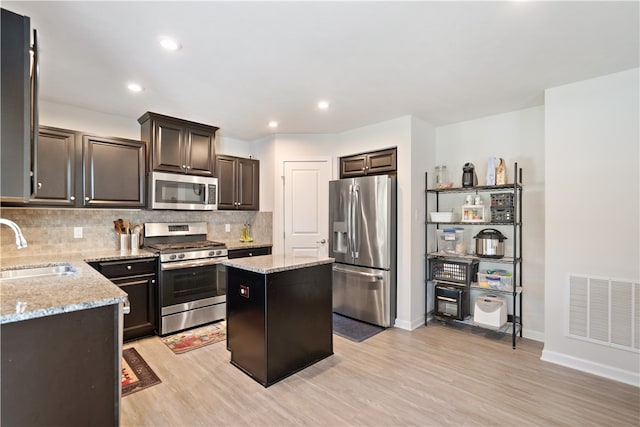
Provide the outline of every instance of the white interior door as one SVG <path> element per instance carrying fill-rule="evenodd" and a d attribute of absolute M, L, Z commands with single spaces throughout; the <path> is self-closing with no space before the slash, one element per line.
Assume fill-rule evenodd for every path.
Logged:
<path fill-rule="evenodd" d="M 298 255 L 317 256 L 324 257 L 328 256 L 328 238 L 329 182 L 330 178 L 329 161 L 284 161 L 284 252 Z"/>

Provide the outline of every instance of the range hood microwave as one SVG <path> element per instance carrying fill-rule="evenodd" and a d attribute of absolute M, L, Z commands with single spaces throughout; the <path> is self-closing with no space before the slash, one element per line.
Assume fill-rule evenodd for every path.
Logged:
<path fill-rule="evenodd" d="M 217 210 L 218 206 L 217 198 L 218 190 L 218 178 L 173 173 L 155 172 L 151 172 L 150 179 L 149 206 L 153 209 L 178 210 Z"/>

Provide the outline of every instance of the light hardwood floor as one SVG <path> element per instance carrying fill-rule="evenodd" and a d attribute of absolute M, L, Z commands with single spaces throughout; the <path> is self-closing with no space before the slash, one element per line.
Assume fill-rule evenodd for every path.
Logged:
<path fill-rule="evenodd" d="M 223 341 L 177 356 L 155 336 L 124 345 L 135 347 L 161 379 L 163 383 L 122 398 L 121 426 L 463 426 L 509 426 L 524 425 L 547 426 L 640 426 L 640 392 L 638 388 L 541 361 L 542 344 L 521 338 L 515 351 L 511 348 L 510 339 L 500 339 L 477 328 L 431 323 L 412 332 L 391 328 L 361 343 L 356 343 L 334 335 L 334 355 L 266 389 L 229 363 L 230 355 Z"/>

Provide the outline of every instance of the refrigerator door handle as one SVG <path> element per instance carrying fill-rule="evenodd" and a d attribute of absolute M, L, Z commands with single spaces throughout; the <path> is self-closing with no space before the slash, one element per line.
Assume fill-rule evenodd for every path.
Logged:
<path fill-rule="evenodd" d="M 349 185 L 348 207 L 347 218 L 347 229 L 349 250 L 350 256 L 354 258 L 354 248 L 355 246 L 353 224 L 354 222 L 354 202 L 353 198 L 354 192 L 354 185 Z"/>
<path fill-rule="evenodd" d="M 360 197 L 360 190 L 359 186 L 355 183 L 353 190 L 354 197 L 353 216 L 353 247 L 354 259 L 359 258 L 360 236 L 360 222 L 359 220 L 362 214 L 361 212 Z"/>
<path fill-rule="evenodd" d="M 383 280 L 384 276 L 380 274 L 374 274 L 345 269 L 339 267 L 333 266 L 333 271 L 351 274 L 355 274 L 367 277 L 373 278 L 377 280 Z"/>

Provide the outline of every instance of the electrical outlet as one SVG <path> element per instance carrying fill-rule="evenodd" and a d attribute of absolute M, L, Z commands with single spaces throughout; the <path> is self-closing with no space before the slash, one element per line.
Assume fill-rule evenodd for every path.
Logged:
<path fill-rule="evenodd" d="M 231 231 L 230 224 L 225 224 L 225 232 L 229 232 Z"/>
<path fill-rule="evenodd" d="M 83 238 L 83 228 L 81 227 L 74 227 L 74 238 Z"/>

